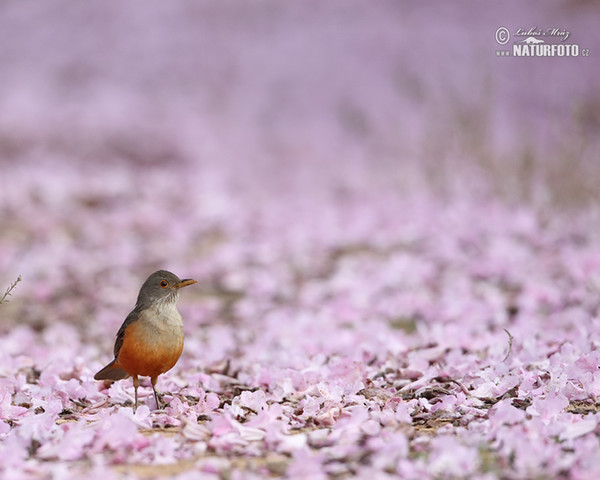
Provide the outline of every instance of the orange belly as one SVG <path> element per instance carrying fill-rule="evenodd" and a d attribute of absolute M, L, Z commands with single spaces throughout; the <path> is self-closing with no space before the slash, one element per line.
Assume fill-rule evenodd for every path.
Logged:
<path fill-rule="evenodd" d="M 155 377 L 170 370 L 177 362 L 183 350 L 183 333 L 165 332 L 159 332 L 147 326 L 139 320 L 128 326 L 117 360 L 117 365 L 133 377 L 137 375 Z"/>

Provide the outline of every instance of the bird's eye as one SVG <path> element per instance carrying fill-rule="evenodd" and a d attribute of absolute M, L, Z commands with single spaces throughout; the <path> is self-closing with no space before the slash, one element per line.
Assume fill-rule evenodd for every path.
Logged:
<path fill-rule="evenodd" d="M 168 287 L 169 283 L 165 280 L 163 280 L 160 282 L 160 286 L 163 288 L 164 288 Z"/>

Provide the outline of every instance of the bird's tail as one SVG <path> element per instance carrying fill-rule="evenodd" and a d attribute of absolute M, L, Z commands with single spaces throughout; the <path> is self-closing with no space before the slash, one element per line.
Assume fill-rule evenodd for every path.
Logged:
<path fill-rule="evenodd" d="M 95 374 L 94 379 L 97 380 L 110 380 L 114 381 L 124 379 L 129 377 L 129 375 L 126 371 L 121 368 L 115 366 L 115 360 L 111 362 L 98 372 Z"/>

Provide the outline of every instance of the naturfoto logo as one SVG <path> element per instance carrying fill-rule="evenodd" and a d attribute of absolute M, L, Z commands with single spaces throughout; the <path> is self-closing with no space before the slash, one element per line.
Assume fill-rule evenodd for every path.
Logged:
<path fill-rule="evenodd" d="M 590 52 L 588 48 L 581 48 L 579 44 L 574 43 L 570 44 L 565 43 L 571 36 L 571 32 L 563 28 L 553 28 L 541 29 L 537 27 L 532 27 L 528 29 L 522 28 L 517 28 L 512 35 L 509 29 L 505 27 L 499 27 L 495 33 L 496 42 L 500 45 L 507 45 L 512 37 L 513 39 L 512 48 L 496 51 L 496 56 L 511 57 L 568 57 L 589 56 Z"/>

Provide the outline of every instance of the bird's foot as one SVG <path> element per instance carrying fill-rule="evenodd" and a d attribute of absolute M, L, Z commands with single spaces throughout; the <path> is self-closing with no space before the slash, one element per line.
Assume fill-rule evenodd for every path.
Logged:
<path fill-rule="evenodd" d="M 162 393 L 155 392 L 154 398 L 155 397 L 156 406 L 157 410 L 164 410 L 165 406 L 166 406 L 164 400 L 164 394 Z"/>

